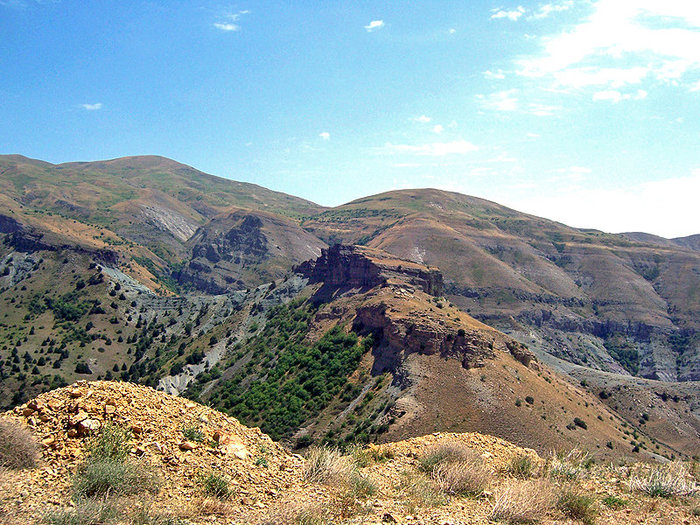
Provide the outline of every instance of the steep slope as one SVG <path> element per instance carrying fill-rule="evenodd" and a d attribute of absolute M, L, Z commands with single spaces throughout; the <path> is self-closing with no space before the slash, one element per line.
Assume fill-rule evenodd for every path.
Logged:
<path fill-rule="evenodd" d="M 695 250 L 679 246 L 675 241 L 660 243 L 640 235 L 632 239 L 590 230 L 581 230 L 515 211 L 482 199 L 436 190 L 403 190 L 364 198 L 303 220 L 303 227 L 327 241 L 357 242 L 384 250 L 403 258 L 436 266 L 444 272 L 446 294 L 456 304 L 489 324 L 508 330 L 513 318 L 549 342 L 547 350 L 561 357 L 599 369 L 673 381 L 700 379 L 700 342 L 698 335 L 700 312 L 700 257 Z"/>
<path fill-rule="evenodd" d="M 272 281 L 285 275 L 291 267 L 309 259 L 318 257 L 326 244 L 300 228 L 298 224 L 281 216 L 258 211 L 235 209 L 215 217 L 192 236 L 187 243 L 189 251 L 187 263 L 175 276 L 181 284 L 188 284 L 210 293 L 219 294 L 231 289 L 240 289 Z"/>
<path fill-rule="evenodd" d="M 436 270 L 368 248 L 337 245 L 325 250 L 320 258 L 296 268 L 309 284 L 301 299 L 269 311 L 257 334 L 240 342 L 222 359 L 217 377 L 205 376 L 192 385 L 185 395 L 224 410 L 249 425 L 258 425 L 276 439 L 291 439 L 301 446 L 320 440 L 333 445 L 399 439 L 437 431 L 475 431 L 503 437 L 543 452 L 583 445 L 602 457 L 631 454 L 635 445 L 628 443 L 623 422 L 593 396 L 565 381 L 539 363 L 522 344 L 470 317 L 441 298 L 441 276 Z M 637 437 L 646 449 L 654 447 L 652 439 L 642 435 Z M 668 455 L 671 451 L 660 444 L 657 451 Z"/>

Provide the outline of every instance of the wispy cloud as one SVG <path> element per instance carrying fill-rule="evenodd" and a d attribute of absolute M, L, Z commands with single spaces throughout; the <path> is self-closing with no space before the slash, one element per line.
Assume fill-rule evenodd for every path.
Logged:
<path fill-rule="evenodd" d="M 531 18 L 536 20 L 539 19 L 543 19 L 549 17 L 553 13 L 555 13 L 570 10 L 574 5 L 573 0 L 564 0 L 560 2 L 554 2 L 541 5 L 530 17 Z"/>
<path fill-rule="evenodd" d="M 495 80 L 500 80 L 505 79 L 505 75 L 503 71 L 499 69 L 500 70 L 494 71 L 488 70 L 483 73 L 484 78 L 492 80 L 497 79 Z"/>
<path fill-rule="evenodd" d="M 498 111 L 515 111 L 519 109 L 519 100 L 516 96 L 518 89 L 511 89 L 497 92 L 486 95 L 477 95 L 477 99 L 481 104 L 483 108 Z"/>
<path fill-rule="evenodd" d="M 330 140 L 330 133 L 325 131 L 320 133 L 319 132 L 319 136 L 322 140 L 326 141 Z"/>
<path fill-rule="evenodd" d="M 389 154 L 409 154 L 421 156 L 429 156 L 438 157 L 450 155 L 462 155 L 476 151 L 480 148 L 472 143 L 465 140 L 457 140 L 455 141 L 438 143 L 438 142 L 415 145 L 386 143 L 381 152 Z"/>
<path fill-rule="evenodd" d="M 644 90 L 639 90 L 635 93 L 628 93 L 624 94 L 615 90 L 606 90 L 594 93 L 593 98 L 594 101 L 608 101 L 615 104 L 625 100 L 641 100 L 647 97 L 648 93 Z"/>
<path fill-rule="evenodd" d="M 237 22 L 241 19 L 242 16 L 250 13 L 250 10 L 243 10 L 236 13 L 231 13 L 223 16 L 221 20 L 212 24 L 215 28 L 225 32 L 235 32 L 240 31 L 241 27 Z"/>
<path fill-rule="evenodd" d="M 101 103 L 95 103 L 89 104 L 91 103 L 84 103 L 86 104 L 82 104 L 79 106 L 86 110 L 91 111 L 101 110 L 103 108 L 103 104 Z"/>
<path fill-rule="evenodd" d="M 499 8 L 492 10 L 491 19 L 507 19 L 512 21 L 516 21 L 523 16 L 525 12 L 525 8 L 521 6 L 516 7 L 518 8 L 511 9 L 507 9 Z"/>
<path fill-rule="evenodd" d="M 429 117 L 425 115 L 421 115 L 421 116 L 413 118 L 412 120 L 413 120 L 416 122 L 424 123 L 428 123 L 432 121 L 431 117 Z"/>
<path fill-rule="evenodd" d="M 381 29 L 386 26 L 383 20 L 372 20 L 368 25 L 364 26 L 367 32 L 372 32 Z"/>
<path fill-rule="evenodd" d="M 444 127 L 442 125 L 438 124 L 434 126 L 433 125 L 432 131 L 437 134 L 439 134 L 443 132 L 444 131 Z"/>

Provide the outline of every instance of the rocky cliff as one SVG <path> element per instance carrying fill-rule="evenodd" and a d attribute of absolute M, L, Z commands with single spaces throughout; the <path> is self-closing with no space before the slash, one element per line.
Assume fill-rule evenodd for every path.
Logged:
<path fill-rule="evenodd" d="M 323 282 L 326 286 L 351 289 L 369 289 L 380 285 L 398 281 L 416 287 L 433 296 L 441 296 L 443 287 L 442 275 L 438 269 L 395 258 L 387 253 L 361 246 L 336 245 L 322 251 L 321 257 L 315 260 L 306 262 L 298 266 L 296 271 L 306 277 L 313 283 Z"/>

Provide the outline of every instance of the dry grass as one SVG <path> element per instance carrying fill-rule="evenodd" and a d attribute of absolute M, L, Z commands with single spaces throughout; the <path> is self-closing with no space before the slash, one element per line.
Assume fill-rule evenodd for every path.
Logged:
<path fill-rule="evenodd" d="M 439 490 L 447 494 L 456 495 L 480 495 L 486 490 L 492 481 L 494 476 L 493 472 L 475 451 L 460 443 L 452 441 L 439 444 L 429 450 L 427 454 L 419 459 L 419 470 L 428 474 Z"/>
<path fill-rule="evenodd" d="M 570 518 L 579 521 L 585 525 L 593 525 L 598 514 L 598 510 L 596 506 L 596 501 L 594 497 L 582 491 L 581 488 L 566 487 L 557 499 L 557 508 Z"/>
<path fill-rule="evenodd" d="M 679 461 L 665 465 L 655 466 L 643 472 L 634 473 L 630 478 L 628 483 L 631 491 L 636 491 L 641 492 L 653 497 L 663 497 L 686 496 L 697 494 L 700 490 L 700 488 L 685 464 Z"/>
<path fill-rule="evenodd" d="M 424 474 L 412 471 L 402 473 L 397 489 L 400 494 L 408 512 L 414 514 L 418 508 L 440 506 L 447 503 L 446 498 Z"/>
<path fill-rule="evenodd" d="M 336 449 L 317 447 L 313 447 L 309 451 L 306 457 L 306 462 L 303 476 L 305 481 L 323 483 L 332 483 L 348 479 L 354 472 L 355 468 L 350 459 L 344 456 Z"/>
<path fill-rule="evenodd" d="M 16 470 L 32 468 L 36 465 L 40 454 L 38 445 L 34 436 L 30 431 L 17 422 L 7 419 L 0 419 L 0 467 Z"/>
<path fill-rule="evenodd" d="M 496 492 L 490 516 L 491 521 L 505 521 L 509 523 L 527 523 L 542 518 L 553 506 L 554 494 L 552 485 L 545 480 L 512 482 L 502 487 Z"/>
<path fill-rule="evenodd" d="M 259 525 L 323 525 L 327 523 L 331 523 L 322 506 L 318 504 L 304 503 L 286 502 L 270 509 Z"/>
<path fill-rule="evenodd" d="M 424 472 L 430 474 L 436 466 L 446 463 L 457 462 L 464 460 L 471 460 L 476 453 L 465 445 L 456 441 L 446 441 L 438 444 L 429 449 L 428 452 L 419 459 L 419 469 Z"/>
<path fill-rule="evenodd" d="M 438 465 L 433 469 L 432 478 L 438 488 L 443 492 L 454 495 L 481 495 L 489 486 L 493 479 L 493 472 L 488 468 L 480 457 L 476 456 L 468 460 L 462 460 L 454 462 L 445 463 Z"/>
<path fill-rule="evenodd" d="M 232 514 L 234 507 L 230 502 L 214 497 L 208 497 L 196 501 L 192 507 L 195 511 L 197 515 L 204 516 L 213 516 L 226 517 Z"/>
<path fill-rule="evenodd" d="M 549 462 L 549 473 L 552 478 L 569 481 L 571 481 L 582 478 L 590 468 L 592 464 L 592 459 L 589 453 L 578 449 L 574 449 L 565 454 L 553 454 Z"/>

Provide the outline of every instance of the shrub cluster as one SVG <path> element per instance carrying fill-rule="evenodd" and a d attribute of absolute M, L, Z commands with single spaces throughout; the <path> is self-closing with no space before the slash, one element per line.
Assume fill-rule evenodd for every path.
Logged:
<path fill-rule="evenodd" d="M 14 421 L 7 419 L 0 419 L 0 467 L 16 470 L 31 468 L 35 466 L 39 456 L 39 447 L 32 433 L 26 428 Z"/>

